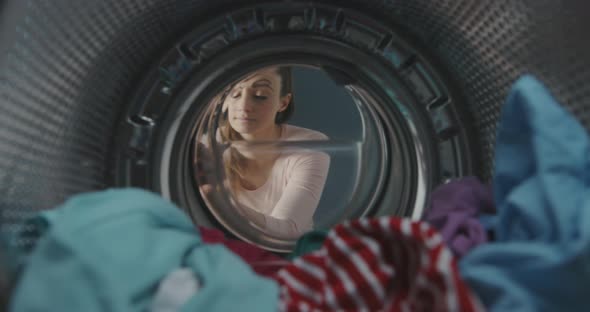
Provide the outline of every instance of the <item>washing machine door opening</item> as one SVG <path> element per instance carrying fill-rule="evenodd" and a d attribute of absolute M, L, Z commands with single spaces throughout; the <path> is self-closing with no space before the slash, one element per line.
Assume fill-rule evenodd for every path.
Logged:
<path fill-rule="evenodd" d="M 175 184 L 188 199 L 185 206 L 191 215 L 197 210 L 211 215 L 219 226 L 239 238 L 270 250 L 281 252 L 290 251 L 300 236 L 313 229 L 327 229 L 347 219 L 382 214 L 420 217 L 425 203 L 428 159 L 414 125 L 395 104 L 396 88 L 376 90 L 369 76 L 349 66 L 335 67 L 330 61 L 312 63 L 274 63 L 240 68 L 254 68 L 246 71 L 235 70 L 238 78 L 221 84 L 206 101 L 196 100 L 191 106 L 200 108 L 194 117 L 184 154 L 171 163 L 186 163 L 178 178 L 183 182 Z M 163 178 L 162 188 L 171 188 Z"/>
<path fill-rule="evenodd" d="M 137 89 L 119 131 L 120 137 L 114 175 L 115 185 L 148 188 L 175 202 L 189 214 L 196 225 L 222 229 L 232 236 L 273 251 L 289 252 L 303 233 L 315 229 L 328 229 L 348 219 L 396 215 L 419 219 L 424 211 L 429 190 L 446 180 L 472 173 L 468 126 L 460 114 L 463 101 L 452 81 L 436 61 L 402 34 L 395 33 L 396 29 L 367 24 L 377 31 L 391 29 L 380 45 L 363 46 L 365 36 L 351 30 L 339 35 L 326 28 L 298 29 L 295 24 L 280 24 L 288 28 L 269 28 L 267 33 L 240 33 L 243 37 L 226 34 L 227 19 L 213 18 L 179 40 L 145 75 Z M 370 21 L 356 12 L 349 12 L 365 24 Z"/>

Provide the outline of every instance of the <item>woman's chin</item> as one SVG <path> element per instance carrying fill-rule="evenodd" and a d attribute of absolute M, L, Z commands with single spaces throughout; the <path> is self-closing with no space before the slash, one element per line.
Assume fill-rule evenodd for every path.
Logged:
<path fill-rule="evenodd" d="M 253 135 L 257 132 L 257 129 L 253 127 L 235 127 L 234 130 L 243 137 L 249 137 Z"/>
<path fill-rule="evenodd" d="M 232 127 L 238 133 L 242 135 L 246 135 L 255 133 L 255 129 L 251 128 L 253 127 L 243 126 Z"/>

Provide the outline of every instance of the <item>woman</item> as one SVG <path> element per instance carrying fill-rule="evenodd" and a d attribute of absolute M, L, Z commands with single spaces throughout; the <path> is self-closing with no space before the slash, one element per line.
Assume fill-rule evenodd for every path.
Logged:
<path fill-rule="evenodd" d="M 224 160 L 227 183 L 237 202 L 236 205 L 247 218 L 269 233 L 286 238 L 296 238 L 313 228 L 313 216 L 319 202 L 327 176 L 330 160 L 328 154 L 304 149 L 282 150 L 274 144 L 253 144 L 262 142 L 328 140 L 327 136 L 319 132 L 286 124 L 294 109 L 294 100 L 291 71 L 291 67 L 272 67 L 256 71 L 233 86 L 227 95 L 223 104 L 218 140 L 229 144 L 230 148 L 225 151 Z"/>

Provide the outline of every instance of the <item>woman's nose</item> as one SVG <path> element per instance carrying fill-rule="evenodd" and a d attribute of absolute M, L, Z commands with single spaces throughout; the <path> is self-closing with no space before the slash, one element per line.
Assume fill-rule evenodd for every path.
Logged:
<path fill-rule="evenodd" d="M 237 99 L 236 100 L 236 107 L 240 110 L 249 112 L 253 110 L 253 104 L 251 98 L 250 100 L 251 96 L 252 95 L 247 92 L 243 92 L 242 96 Z"/>

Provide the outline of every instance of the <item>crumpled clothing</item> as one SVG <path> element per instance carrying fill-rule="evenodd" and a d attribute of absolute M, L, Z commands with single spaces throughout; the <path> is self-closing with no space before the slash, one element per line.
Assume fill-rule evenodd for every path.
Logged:
<path fill-rule="evenodd" d="M 42 235 L 29 257 L 12 299 L 10 311 L 148 311 L 158 286 L 168 273 L 180 267 L 190 268 L 200 280 L 201 286 L 196 294 L 182 307 L 181 311 L 276 311 L 279 297 L 278 286 L 275 281 L 257 275 L 238 257 L 223 246 L 204 244 L 190 219 L 178 207 L 154 194 L 139 189 L 124 189 L 84 194 L 73 197 L 59 208 L 44 212 L 30 222 L 41 224 Z"/>
<path fill-rule="evenodd" d="M 327 236 L 328 231 L 324 230 L 315 230 L 305 234 L 297 240 L 294 250 L 291 253 L 288 258 L 291 260 L 304 255 L 320 249 Z"/>
<path fill-rule="evenodd" d="M 426 213 L 424 219 L 440 232 L 448 246 L 458 258 L 462 257 L 473 248 L 488 241 L 488 234 L 486 228 L 480 221 L 480 216 L 485 215 L 491 215 L 495 214 L 495 206 L 493 202 L 493 198 L 492 189 L 488 186 L 483 184 L 475 177 L 465 177 L 442 185 L 435 189 L 431 196 L 431 207 Z"/>
<path fill-rule="evenodd" d="M 226 237 L 222 231 L 216 229 L 203 227 L 199 227 L 199 228 L 203 241 L 208 244 L 222 244 L 237 255 L 241 257 L 245 262 L 249 264 L 254 271 L 260 275 L 270 277 L 277 273 L 282 268 L 290 262 L 270 252 L 251 244 L 239 240 L 226 238 Z"/>
<path fill-rule="evenodd" d="M 179 268 L 169 273 L 160 283 L 152 302 L 150 312 L 175 312 L 180 311 L 183 306 L 188 302 L 190 298 L 197 294 L 201 284 L 197 277 L 191 269 L 187 268 Z"/>
<path fill-rule="evenodd" d="M 493 311 L 576 311 L 587 310 L 590 305 L 590 142 L 585 129 L 566 111 L 556 102 L 543 85 L 530 76 L 525 76 L 516 83 L 503 110 L 498 129 L 495 158 L 494 195 L 498 210 L 498 218 L 494 229 L 496 241 L 478 247 L 463 258 L 460 265 L 462 275 L 477 293 L 486 307 Z"/>
<path fill-rule="evenodd" d="M 426 223 L 396 218 L 385 217 L 377 219 L 361 219 L 337 225 L 329 233 L 321 249 L 310 253 L 294 260 L 292 264 L 279 271 L 277 278 L 281 288 L 280 311 L 429 311 L 482 311 L 481 305 L 459 275 L 455 258 L 438 233 Z"/>

